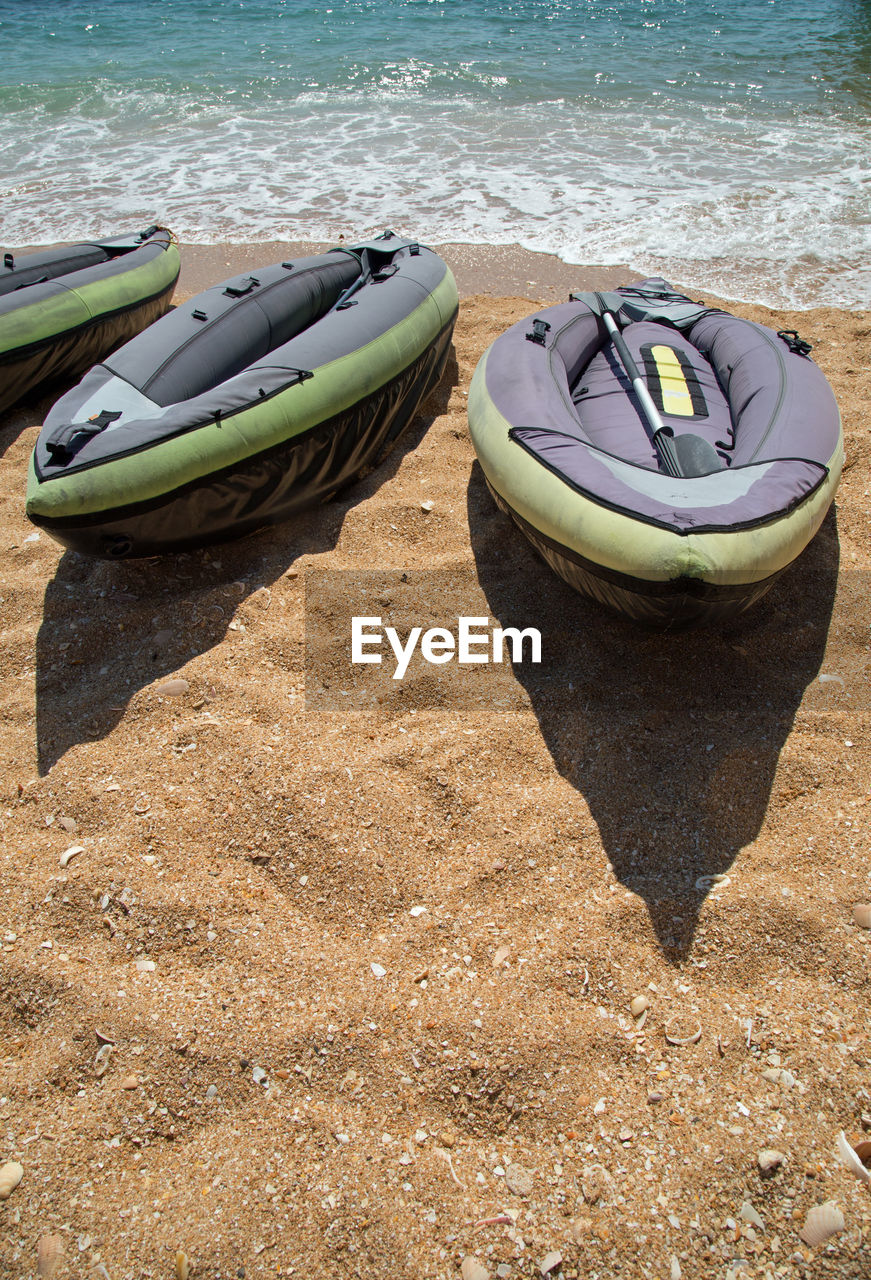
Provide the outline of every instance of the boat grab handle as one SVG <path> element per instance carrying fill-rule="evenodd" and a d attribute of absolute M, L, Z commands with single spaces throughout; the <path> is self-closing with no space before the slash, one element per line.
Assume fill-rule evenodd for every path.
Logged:
<path fill-rule="evenodd" d="M 108 426 L 122 416 L 121 411 L 109 411 L 103 410 L 85 423 L 74 423 L 61 426 L 46 443 L 45 447 L 49 454 L 52 465 L 63 466 L 68 465 L 85 444 L 103 431 Z"/>
<path fill-rule="evenodd" d="M 249 293 L 255 288 L 259 286 L 260 282 L 257 278 L 251 276 L 246 284 L 238 286 L 228 285 L 224 290 L 224 295 L 236 298 L 244 296 Z"/>

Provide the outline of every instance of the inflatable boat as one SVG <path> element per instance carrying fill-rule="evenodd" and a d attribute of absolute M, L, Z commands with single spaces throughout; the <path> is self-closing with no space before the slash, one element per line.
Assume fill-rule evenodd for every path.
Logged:
<path fill-rule="evenodd" d="M 498 505 L 509 514 L 543 558 L 573 587 L 641 623 L 668 629 L 715 621 L 740 613 L 761 597 L 815 535 L 833 499 L 844 459 L 840 417 L 831 386 L 809 356 L 810 346 L 790 330 L 778 332 L 675 293 L 665 281 L 656 279 L 602 294 L 578 294 L 513 326 L 492 344 L 475 370 L 468 405 L 469 429 L 486 481 Z"/>
<path fill-rule="evenodd" d="M 458 308 L 457 288 L 448 266 L 430 249 L 388 233 L 367 243 L 278 264 L 218 284 L 177 308 L 89 372 L 49 413 L 32 454 L 26 506 L 28 518 L 71 549 L 109 558 L 150 555 L 241 535 L 285 518 L 332 496 L 380 457 L 410 421 L 424 396 L 440 381 Z"/>
<path fill-rule="evenodd" d="M 180 270 L 179 254 L 171 232 L 156 225 L 132 235 L 56 248 L 22 255 L 0 249 L 0 413 L 30 391 L 62 376 L 77 376 L 116 347 L 130 339 L 166 311 Z"/>

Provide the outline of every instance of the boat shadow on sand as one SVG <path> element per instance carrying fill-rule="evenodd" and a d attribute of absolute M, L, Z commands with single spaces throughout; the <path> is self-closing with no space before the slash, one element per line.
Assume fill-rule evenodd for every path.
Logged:
<path fill-rule="evenodd" d="M 738 853 L 757 837 L 765 820 L 779 758 L 807 686 L 817 678 L 825 650 L 838 576 L 838 542 L 834 507 L 803 556 L 746 615 L 719 627 L 666 635 L 645 631 L 577 594 L 543 564 L 522 535 L 495 506 L 476 463 L 468 491 L 469 522 L 478 578 L 492 614 L 503 626 L 535 626 L 542 634 L 542 665 L 517 664 L 513 671 L 526 691 L 557 769 L 585 799 L 616 878 L 645 902 L 660 948 L 676 962 L 690 952 L 704 902 L 717 877 L 727 874 Z"/>
<path fill-rule="evenodd" d="M 36 733 L 39 776 L 44 776 L 73 746 L 107 737 L 119 723 L 136 695 L 222 643 L 236 620 L 257 608 L 245 606 L 259 592 L 264 604 L 273 588 L 301 557 L 331 550 L 337 545 L 347 513 L 370 499 L 397 471 L 405 454 L 415 449 L 437 417 L 443 414 L 459 373 L 453 347 L 440 383 L 428 396 L 410 423 L 375 465 L 331 500 L 282 523 L 236 540 L 193 551 L 144 560 L 107 561 L 66 552 L 46 590 L 36 645 Z M 300 637 L 281 635 L 276 660 L 290 667 L 299 660 Z M 293 631 L 293 614 L 288 612 L 286 632 Z M 302 588 L 289 582 L 290 593 Z"/>

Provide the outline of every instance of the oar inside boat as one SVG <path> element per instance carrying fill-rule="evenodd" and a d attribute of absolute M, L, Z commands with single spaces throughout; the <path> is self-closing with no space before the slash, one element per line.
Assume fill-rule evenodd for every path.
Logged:
<path fill-rule="evenodd" d="M 623 339 L 615 318 L 608 309 L 600 293 L 595 294 L 601 306 L 601 314 L 615 349 L 629 378 L 652 433 L 652 440 L 665 471 L 674 478 L 696 477 L 709 474 L 723 468 L 724 462 L 710 443 L 697 435 L 688 432 L 675 436 L 673 430 L 663 422 L 640 371 Z"/>

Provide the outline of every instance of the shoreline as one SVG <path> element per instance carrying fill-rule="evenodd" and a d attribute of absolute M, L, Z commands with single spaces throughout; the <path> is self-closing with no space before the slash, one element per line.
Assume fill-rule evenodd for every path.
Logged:
<path fill-rule="evenodd" d="M 526 296 L 549 302 L 564 301 L 572 290 L 612 288 L 637 276 L 629 268 L 596 265 L 570 266 L 553 255 L 526 250 L 518 245 L 501 246 L 448 243 L 429 246 L 447 262 L 456 278 L 460 298 L 482 295 L 498 297 Z M 182 270 L 178 287 L 182 296 L 189 296 L 217 283 L 227 275 L 235 274 L 287 258 L 321 253 L 337 246 L 335 241 L 269 241 L 244 243 L 222 242 L 207 245 L 181 244 Z"/>
<path fill-rule="evenodd" d="M 567 299 L 569 292 L 613 288 L 644 278 L 645 273 L 629 266 L 591 263 L 571 264 L 551 253 L 527 249 L 516 243 L 505 245 L 457 242 L 428 243 L 452 268 L 461 299 L 479 295 L 497 297 L 527 297 L 538 305 L 550 305 Z M 354 237 L 341 237 L 337 240 L 307 240 L 217 241 L 206 243 L 178 241 L 183 265 L 177 290 L 183 299 L 221 282 L 224 278 L 289 258 L 326 252 L 340 243 L 356 243 Z M 667 274 L 670 285 L 692 297 L 701 296 L 725 307 L 757 307 L 772 312 L 785 311 L 803 315 L 819 312 L 863 315 L 871 308 L 829 302 L 794 305 L 760 301 L 754 296 L 763 291 L 754 285 L 752 298 L 686 283 L 679 267 Z M 10 247 L 18 254 L 54 247 L 58 242 L 44 242 Z"/>

